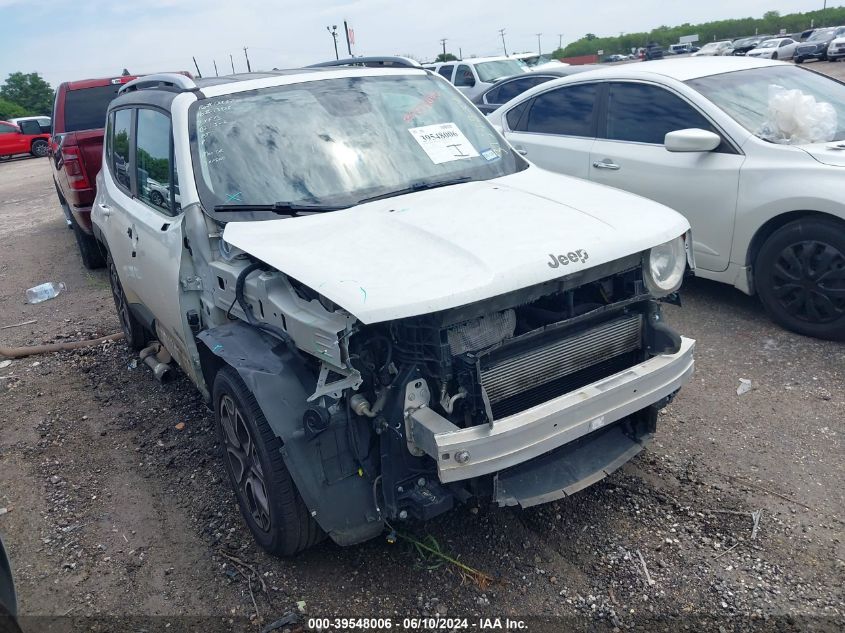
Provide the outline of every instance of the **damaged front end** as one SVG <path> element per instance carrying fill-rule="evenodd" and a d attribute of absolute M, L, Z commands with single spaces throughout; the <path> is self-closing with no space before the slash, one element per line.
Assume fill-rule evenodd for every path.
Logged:
<path fill-rule="evenodd" d="M 636 254 L 554 280 L 456 308 L 379 323 L 362 324 L 319 294 L 273 270 L 254 275 L 242 285 L 254 313 L 277 322 L 291 338 L 289 343 L 240 321 L 203 331 L 199 337 L 205 344 L 205 367 L 213 367 L 215 358 L 236 368 L 257 399 L 275 433 L 282 439 L 285 462 L 306 504 L 321 527 L 339 544 L 352 544 L 379 534 L 385 520 L 429 519 L 452 508 L 455 503 L 476 500 L 527 507 L 566 496 L 602 478 L 636 455 L 655 430 L 657 410 L 667 404 L 693 371 L 693 341 L 680 337 L 663 322 L 658 304 L 644 274 L 647 256 Z M 217 306 L 235 305 L 222 280 Z"/>

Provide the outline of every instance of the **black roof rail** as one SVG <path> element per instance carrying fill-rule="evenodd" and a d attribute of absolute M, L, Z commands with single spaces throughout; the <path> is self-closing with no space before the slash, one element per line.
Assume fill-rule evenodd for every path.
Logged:
<path fill-rule="evenodd" d="M 395 68 L 421 68 L 421 64 L 415 60 L 406 57 L 398 56 L 370 56 L 368 57 L 354 57 L 318 63 L 307 66 L 307 68 L 336 67 L 344 67 L 355 66 L 372 67 Z"/>
<path fill-rule="evenodd" d="M 191 77 L 178 73 L 157 73 L 140 77 L 122 86 L 118 92 L 119 95 L 142 89 L 159 88 L 180 92 L 183 91 L 194 91 L 199 88 Z"/>

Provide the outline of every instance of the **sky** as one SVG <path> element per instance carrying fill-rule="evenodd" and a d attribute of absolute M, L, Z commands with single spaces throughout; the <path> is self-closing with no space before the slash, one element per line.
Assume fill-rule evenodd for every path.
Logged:
<path fill-rule="evenodd" d="M 604 0 L 594 3 L 569 0 L 464 0 L 454 3 L 427 2 L 413 6 L 396 0 L 299 0 L 147 0 L 143 3 L 117 0 L 0 0 L 0 82 L 14 71 L 38 72 L 54 86 L 65 80 L 118 75 L 124 67 L 134 74 L 181 70 L 195 71 L 191 57 L 196 56 L 202 74 L 213 75 L 215 59 L 221 75 L 232 71 L 231 53 L 236 73 L 247 70 L 243 48 L 247 46 L 252 70 L 293 67 L 335 58 L 332 37 L 326 26 L 338 25 L 338 47 L 344 56 L 343 20 L 347 20 L 355 33 L 354 55 L 408 54 L 422 61 L 431 61 L 441 50 L 440 38 L 447 38 L 447 51 L 467 57 L 502 54 L 499 30 L 504 28 L 508 52 L 538 50 L 537 32 L 543 52 L 551 52 L 562 39 L 564 44 L 591 32 L 601 36 L 649 30 L 657 26 L 746 17 L 761 17 L 768 9 L 788 13 L 821 9 L 824 0 Z M 830 6 L 843 3 L 829 0 Z"/>

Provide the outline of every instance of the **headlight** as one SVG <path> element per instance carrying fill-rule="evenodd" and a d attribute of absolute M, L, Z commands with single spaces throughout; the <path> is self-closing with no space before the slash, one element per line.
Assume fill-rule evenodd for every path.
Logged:
<path fill-rule="evenodd" d="M 678 290 L 681 284 L 687 263 L 686 242 L 685 236 L 681 236 L 670 241 L 652 248 L 647 255 L 644 270 L 644 276 L 647 287 L 652 294 L 658 297 L 666 296 Z"/>

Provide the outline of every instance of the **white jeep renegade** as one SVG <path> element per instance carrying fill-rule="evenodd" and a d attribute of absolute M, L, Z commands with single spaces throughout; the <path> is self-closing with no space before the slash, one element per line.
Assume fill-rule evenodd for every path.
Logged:
<path fill-rule="evenodd" d="M 435 73 L 413 68 L 379 69 L 357 67 L 299 70 L 194 80 L 178 75 L 151 75 L 127 84 L 109 107 L 103 160 L 92 217 L 97 238 L 107 256 L 112 289 L 127 340 L 135 349 L 158 339 L 213 406 L 224 460 L 246 522 L 260 545 L 277 554 L 293 554 L 327 535 L 342 545 L 378 536 L 387 521 L 429 519 L 462 502 L 529 506 L 565 497 L 599 480 L 636 455 L 655 430 L 657 414 L 693 373 L 693 341 L 679 336 L 662 320 L 658 299 L 673 299 L 689 266 L 689 224 L 680 214 L 647 199 L 536 168 L 513 150 L 466 98 Z"/>

